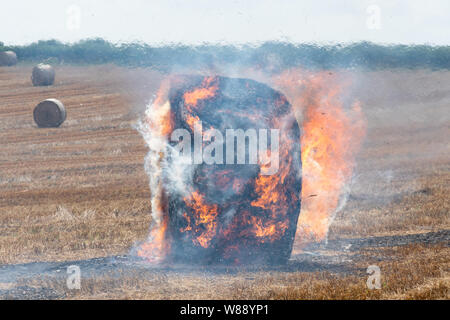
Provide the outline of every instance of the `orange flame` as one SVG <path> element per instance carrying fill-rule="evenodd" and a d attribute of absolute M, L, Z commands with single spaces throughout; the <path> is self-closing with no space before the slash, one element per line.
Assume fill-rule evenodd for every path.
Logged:
<path fill-rule="evenodd" d="M 145 120 L 148 125 L 150 130 L 153 134 L 157 134 L 160 138 L 164 138 L 168 136 L 171 132 L 173 127 L 173 122 L 172 115 L 170 111 L 170 104 L 168 99 L 168 95 L 170 87 L 170 82 L 167 78 L 162 84 L 153 103 L 153 107 L 151 110 L 151 114 L 147 114 Z"/>
<path fill-rule="evenodd" d="M 253 226 L 253 232 L 257 238 L 261 238 L 260 240 L 263 242 L 271 241 L 272 242 L 279 239 L 283 236 L 285 232 L 288 228 L 287 220 L 278 221 L 270 220 L 265 223 L 258 217 L 252 216 L 250 222 Z"/>
<path fill-rule="evenodd" d="M 253 226 L 253 233 L 263 242 L 270 241 L 272 242 L 281 238 L 289 227 L 288 222 L 288 207 L 290 203 L 283 187 L 286 178 L 290 170 L 292 164 L 291 160 L 285 162 L 282 161 L 277 174 L 269 175 L 265 175 L 259 174 L 255 182 L 255 191 L 259 197 L 250 203 L 252 207 L 258 207 L 267 210 L 267 216 L 261 217 L 252 216 L 249 221 Z M 283 135 L 280 140 L 284 142 L 280 147 L 279 156 L 282 159 L 291 159 L 288 155 L 289 151 L 288 144 L 295 142 L 288 139 L 283 130 Z M 266 162 L 270 157 L 270 151 L 267 149 Z M 269 166 L 270 162 L 265 164 L 260 164 L 261 168 Z M 286 119 L 276 119 L 281 123 Z"/>
<path fill-rule="evenodd" d="M 161 163 L 164 158 L 164 142 L 172 131 L 173 125 L 172 114 L 170 110 L 170 104 L 168 100 L 168 95 L 170 84 L 168 80 L 162 83 L 156 98 L 151 107 L 146 114 L 145 121 L 148 127 L 143 130 L 149 131 L 152 136 L 150 143 L 150 160 L 153 168 L 161 168 Z M 159 263 L 163 261 L 170 247 L 170 243 L 166 240 L 166 234 L 168 223 L 168 215 L 165 213 L 167 209 L 167 200 L 164 195 L 164 189 L 161 181 L 156 179 L 156 184 L 152 189 L 152 206 L 153 224 L 147 241 L 138 248 L 137 255 L 144 258 L 148 261 L 154 263 Z M 161 170 L 157 170 L 154 174 L 156 178 L 161 175 Z"/>
<path fill-rule="evenodd" d="M 193 230 L 193 228 L 197 235 L 201 227 L 203 231 L 199 233 L 201 234 L 196 238 L 196 242 L 202 246 L 202 247 L 207 248 L 211 240 L 215 235 L 217 228 L 217 223 L 216 218 L 218 214 L 218 207 L 216 204 L 212 205 L 205 203 L 204 198 L 198 191 L 194 191 L 194 192 L 184 199 L 187 207 L 192 209 L 194 214 L 193 218 L 194 226 L 191 225 L 191 221 L 189 218 L 188 221 L 189 225 L 183 231 Z"/>
<path fill-rule="evenodd" d="M 149 239 L 144 243 L 140 247 L 137 252 L 137 255 L 144 258 L 148 261 L 152 263 L 159 263 L 163 261 L 170 246 L 168 242 L 166 241 L 167 221 L 162 222 L 157 228 L 156 226 L 151 229 Z"/>
<path fill-rule="evenodd" d="M 208 77 L 203 80 L 202 86 L 184 94 L 184 100 L 187 106 L 187 109 L 192 112 L 191 108 L 197 106 L 198 102 L 202 100 L 208 99 L 214 97 L 218 88 L 217 78 L 213 77 Z"/>
<path fill-rule="evenodd" d="M 365 122 L 359 102 L 355 101 L 350 108 L 346 108 L 341 99 L 341 95 L 349 82 L 345 74 L 342 78 L 330 72 L 312 73 L 298 69 L 288 71 L 275 79 L 275 83 L 281 88 L 293 105 L 298 121 L 302 123 L 303 131 L 301 139 L 302 149 L 302 207 L 297 229 L 294 251 L 300 250 L 309 241 L 321 241 L 326 239 L 329 227 L 338 206 L 343 189 L 351 177 L 356 155 L 365 134 Z"/>

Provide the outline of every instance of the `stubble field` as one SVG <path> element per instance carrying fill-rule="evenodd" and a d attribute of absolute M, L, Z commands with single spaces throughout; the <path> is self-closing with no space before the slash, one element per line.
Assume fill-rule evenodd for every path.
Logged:
<path fill-rule="evenodd" d="M 0 273 L 0 298 L 15 298 L 17 288 L 30 288 L 28 297 L 83 298 L 114 298 L 187 299 L 191 298 L 262 299 L 360 299 L 449 298 L 450 274 L 449 230 L 450 224 L 450 71 L 390 70 L 358 73 L 358 85 L 352 95 L 360 100 L 368 122 L 367 136 L 357 160 L 357 165 L 346 205 L 337 215 L 330 229 L 328 244 L 313 245 L 294 255 L 291 267 L 277 269 L 187 270 L 170 269 L 166 270 L 142 269 L 124 273 L 117 277 L 106 274 L 84 280 L 81 291 L 70 291 L 65 286 L 65 280 L 57 278 L 35 277 L 8 282 Z M 40 88 L 32 87 L 30 81 L 31 65 L 0 69 L 0 265 L 12 265 L 45 261 L 62 262 L 128 254 L 135 243 L 145 239 L 151 221 L 150 192 L 143 165 L 147 148 L 142 138 L 134 127 L 149 100 L 156 91 L 163 76 L 151 69 L 127 69 L 114 66 L 61 66 L 56 68 L 57 78 L 55 86 Z M 66 122 L 59 129 L 38 129 L 31 118 L 35 104 L 47 98 L 57 98 L 65 104 L 68 116 Z M 382 270 L 382 290 L 368 290 L 366 268 L 375 263 Z M 357 245 L 372 236 L 376 245 Z M 354 246 L 332 246 L 340 241 Z M 53 294 L 39 293 L 44 288 Z"/>

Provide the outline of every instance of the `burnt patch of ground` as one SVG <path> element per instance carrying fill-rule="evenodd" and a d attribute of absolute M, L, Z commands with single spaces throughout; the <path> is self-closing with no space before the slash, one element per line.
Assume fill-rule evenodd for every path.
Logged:
<path fill-rule="evenodd" d="M 50 300 L 61 299 L 65 297 L 65 294 L 60 294 L 53 289 L 41 287 L 42 288 L 36 288 L 28 286 L 19 286 L 9 290 L 0 290 L 0 295 L 1 299 L 6 300 Z"/>
<path fill-rule="evenodd" d="M 101 279 L 119 287 L 124 286 L 123 281 L 137 281 L 141 280 L 153 284 L 165 285 L 177 277 L 185 280 L 190 278 L 201 279 L 242 278 L 246 281 L 260 279 L 262 274 L 270 276 L 274 274 L 307 274 L 316 276 L 322 274 L 331 277 L 344 278 L 365 277 L 365 271 L 369 264 L 392 262 L 398 259 L 398 254 L 392 254 L 393 250 L 406 250 L 409 246 L 419 245 L 426 249 L 437 245 L 444 250 L 450 248 L 450 229 L 445 231 L 401 236 L 390 236 L 361 239 L 350 239 L 332 240 L 327 243 L 311 245 L 305 248 L 303 253 L 294 255 L 287 264 L 279 266 L 219 266 L 165 265 L 153 266 L 137 257 L 129 256 L 116 256 L 83 260 L 62 262 L 42 262 L 14 265 L 6 265 L 0 266 L 0 284 L 9 284 L 9 288 L 0 290 L 0 299 L 62 299 L 75 293 L 65 287 L 68 266 L 79 266 L 83 282 L 93 283 Z"/>

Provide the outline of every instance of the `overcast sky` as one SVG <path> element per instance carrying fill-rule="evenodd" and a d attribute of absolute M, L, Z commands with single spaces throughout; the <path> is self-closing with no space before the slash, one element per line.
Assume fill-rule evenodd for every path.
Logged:
<path fill-rule="evenodd" d="M 246 0 L 57 0 L 42 0 L 38 1 L 24 0 L 3 0 L 0 9 L 0 41 L 9 44 L 24 44 L 45 39 L 56 39 L 66 42 L 73 42 L 83 38 L 101 37 L 114 42 L 140 41 L 153 44 L 182 43 L 186 44 L 213 43 L 256 43 L 269 40 L 280 40 L 298 43 L 347 43 L 364 40 L 380 43 L 424 43 L 444 45 L 450 45 L 450 0 L 302 0 Z"/>

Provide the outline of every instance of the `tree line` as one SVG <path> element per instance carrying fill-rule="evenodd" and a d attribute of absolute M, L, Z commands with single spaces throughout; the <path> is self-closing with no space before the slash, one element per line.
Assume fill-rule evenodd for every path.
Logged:
<path fill-rule="evenodd" d="M 50 61 L 54 63 L 83 64 L 95 64 L 112 63 L 135 67 L 152 67 L 162 70 L 169 70 L 177 66 L 202 67 L 211 67 L 227 65 L 238 65 L 254 67 L 276 71 L 297 66 L 315 69 L 342 68 L 350 68 L 354 67 L 372 69 L 395 68 L 417 68 L 450 69 L 450 46 L 412 45 L 381 45 L 368 42 L 362 42 L 344 45 L 295 44 L 283 42 L 268 42 L 256 45 L 206 45 L 190 46 L 179 44 L 163 46 L 153 46 L 143 43 L 132 43 L 114 44 L 103 39 L 98 38 L 84 40 L 71 44 L 65 43 L 55 40 L 39 41 L 28 45 L 8 46 L 0 42 L 0 51 L 9 50 L 15 51 L 20 61 Z"/>

